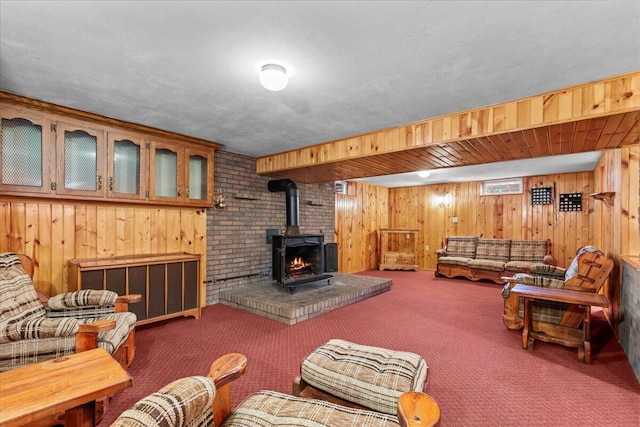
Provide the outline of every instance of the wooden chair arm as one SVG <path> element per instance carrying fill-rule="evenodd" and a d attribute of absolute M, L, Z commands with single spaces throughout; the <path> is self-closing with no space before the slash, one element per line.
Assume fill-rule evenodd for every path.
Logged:
<path fill-rule="evenodd" d="M 415 392 L 406 392 L 400 396 L 398 403 L 398 418 L 399 422 L 402 427 L 423 427 L 436 426 L 440 420 L 440 409 L 438 404 L 432 397 L 425 393 Z"/>
<path fill-rule="evenodd" d="M 222 356 L 214 361 L 211 366 L 208 377 L 214 381 L 216 388 L 216 394 L 212 405 L 212 409 L 214 416 L 214 426 L 219 427 L 229 415 L 231 412 L 230 389 L 230 383 L 236 379 L 240 378 L 245 373 L 247 362 L 246 356 L 238 353 L 231 353 Z"/>
<path fill-rule="evenodd" d="M 94 322 L 80 325 L 78 332 L 75 337 L 76 345 L 76 353 L 98 348 L 98 333 L 113 329 L 116 325 L 116 321 L 112 319 L 105 319 Z"/>
<path fill-rule="evenodd" d="M 115 312 L 125 312 L 129 311 L 129 304 L 141 302 L 142 298 L 141 294 L 130 294 L 126 295 L 118 296 L 116 300 L 115 307 Z"/>
<path fill-rule="evenodd" d="M 113 329 L 116 327 L 116 321 L 112 319 L 105 319 L 99 320 L 94 322 L 82 324 L 79 328 L 78 333 L 84 333 L 95 334 Z"/>

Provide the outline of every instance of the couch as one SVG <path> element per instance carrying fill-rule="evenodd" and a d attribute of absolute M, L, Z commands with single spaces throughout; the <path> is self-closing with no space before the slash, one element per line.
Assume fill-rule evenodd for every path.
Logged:
<path fill-rule="evenodd" d="M 446 236 L 445 247 L 436 251 L 437 257 L 436 277 L 464 277 L 474 281 L 486 279 L 503 285 L 506 281 L 503 277 L 519 273 L 529 273 L 533 264 L 551 264 L 554 260 L 550 254 L 551 244 L 549 240 L 530 240 L 496 239 L 479 238 L 474 236 Z"/>
<path fill-rule="evenodd" d="M 302 426 L 324 426 L 395 427 L 399 426 L 414 427 L 436 426 L 440 419 L 440 409 L 436 401 L 427 394 L 419 392 L 407 392 L 399 398 L 396 414 L 390 415 L 368 410 L 360 410 L 320 400 L 297 397 L 274 391 L 258 391 L 248 396 L 233 410 L 230 404 L 230 383 L 244 374 L 246 367 L 246 357 L 238 353 L 223 355 L 212 364 L 208 376 L 194 376 L 179 379 L 137 402 L 117 418 L 110 427 L 199 426 L 249 427 Z"/>

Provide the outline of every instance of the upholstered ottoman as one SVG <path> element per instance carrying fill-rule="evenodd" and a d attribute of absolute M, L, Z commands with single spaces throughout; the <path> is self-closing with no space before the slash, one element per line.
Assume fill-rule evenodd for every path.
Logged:
<path fill-rule="evenodd" d="M 355 407 L 360 407 L 387 414 L 396 415 L 398 400 L 403 393 L 410 391 L 426 391 L 428 372 L 428 366 L 422 357 L 414 353 L 362 345 L 338 339 L 332 339 L 309 354 L 302 363 L 300 379 L 294 385 L 294 395 L 323 399 Z"/>

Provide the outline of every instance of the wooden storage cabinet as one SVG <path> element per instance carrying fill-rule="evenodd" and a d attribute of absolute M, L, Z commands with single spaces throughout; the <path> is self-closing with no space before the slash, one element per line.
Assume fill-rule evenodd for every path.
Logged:
<path fill-rule="evenodd" d="M 69 261 L 69 281 L 70 289 L 105 289 L 114 291 L 120 295 L 129 294 L 139 294 L 143 297 L 140 303 L 131 304 L 129 308 L 138 318 L 137 324 L 141 325 L 179 316 L 189 316 L 200 317 L 200 284 L 199 273 L 200 255 L 181 253 L 174 254 L 123 256 L 107 258 L 83 259 L 73 259 Z"/>
<path fill-rule="evenodd" d="M 101 117 L 0 92 L 0 194 L 14 196 L 28 195 L 51 198 L 168 205 L 207 208 L 213 205 L 214 154 L 218 144 Z"/>
<path fill-rule="evenodd" d="M 418 259 L 418 230 L 414 229 L 380 229 L 380 261 L 379 270 L 389 269 L 392 270 L 419 270 Z"/>

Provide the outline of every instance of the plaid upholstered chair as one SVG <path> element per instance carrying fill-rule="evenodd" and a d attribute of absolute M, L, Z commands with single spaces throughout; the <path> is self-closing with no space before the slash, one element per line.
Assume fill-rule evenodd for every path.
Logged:
<path fill-rule="evenodd" d="M 566 269 L 551 265 L 541 264 L 532 264 L 530 274 L 520 273 L 508 278 L 508 283 L 504 286 L 502 295 L 505 300 L 504 305 L 503 323 L 510 329 L 523 329 L 523 304 L 522 297 L 518 297 L 509 291 L 518 283 L 527 285 L 597 293 L 608 278 L 613 268 L 613 261 L 605 256 L 601 251 L 592 246 L 585 246 L 579 249 L 570 266 Z M 578 328 L 584 320 L 583 310 L 573 304 L 553 301 L 535 301 L 532 310 L 533 325 L 535 330 L 543 331 L 550 336 L 561 333 L 563 328 Z"/>
<path fill-rule="evenodd" d="M 259 426 L 266 427 L 287 425 L 326 426 L 392 427 L 403 426 L 411 427 L 436 425 L 440 417 L 439 405 L 428 395 L 416 392 L 406 393 L 400 397 L 395 416 L 372 411 L 355 409 L 324 401 L 297 397 L 273 391 L 262 391 L 251 394 L 235 409 L 231 410 L 229 398 L 229 383 L 244 374 L 246 367 L 246 358 L 239 354 L 228 354 L 215 361 L 212 365 L 208 376 L 196 376 L 179 379 L 166 386 L 159 391 L 139 401 L 130 409 L 121 414 L 111 427 L 131 427 L 178 426 L 193 427 L 197 426 L 250 427 Z"/>
<path fill-rule="evenodd" d="M 98 347 L 102 347 L 107 351 L 126 368 L 132 363 L 135 354 L 134 330 L 136 321 L 136 315 L 127 311 L 128 303 L 140 301 L 140 295 L 119 297 L 115 292 L 107 291 L 85 290 L 61 294 L 48 298 L 37 291 L 32 281 L 33 267 L 31 259 L 25 256 L 12 253 L 0 253 L 0 372 L 26 365 L 57 358 Z"/>

